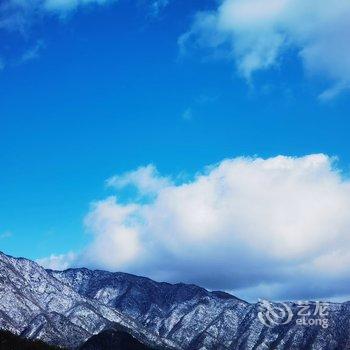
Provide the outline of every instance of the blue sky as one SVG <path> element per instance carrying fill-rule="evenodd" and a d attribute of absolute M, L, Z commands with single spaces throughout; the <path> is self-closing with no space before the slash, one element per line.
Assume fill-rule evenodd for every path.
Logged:
<path fill-rule="evenodd" d="M 320 97 L 332 84 L 338 86 L 336 72 L 331 77 L 326 68 L 310 73 L 300 55 L 302 43 L 295 39 L 295 45 L 287 46 L 276 62 L 243 74 L 234 55 L 225 53 L 227 43 L 202 47 L 203 40 L 186 43 L 186 49 L 182 48 L 180 39 L 186 32 L 200 39 L 196 25 L 200 11 L 219 11 L 217 2 L 172 0 L 157 13 L 153 12 L 151 1 L 123 1 L 113 3 L 82 5 L 67 12 L 43 10 L 37 14 L 20 12 L 22 26 L 15 23 L 0 26 L 0 54 L 2 65 L 0 73 L 0 196 L 1 200 L 0 223 L 0 247 L 5 253 L 34 259 L 84 250 L 92 239 L 83 223 L 92 202 L 113 195 L 115 190 L 105 185 L 108 178 L 152 163 L 157 167 L 158 173 L 168 177 L 191 176 L 211 164 L 216 164 L 227 158 L 259 156 L 266 159 L 280 155 L 298 157 L 320 153 L 339 157 L 337 168 L 347 174 L 350 162 L 350 124 L 349 120 L 350 102 L 345 80 L 335 95 L 325 99 Z M 10 15 L 1 7 L 0 25 Z M 237 43 L 244 35 L 235 33 Z"/>

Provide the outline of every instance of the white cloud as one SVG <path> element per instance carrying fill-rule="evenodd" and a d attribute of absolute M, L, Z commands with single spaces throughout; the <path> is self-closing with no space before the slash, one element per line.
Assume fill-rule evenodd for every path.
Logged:
<path fill-rule="evenodd" d="M 156 16 L 168 5 L 170 1 L 168 0 L 153 0 L 155 1 L 151 1 L 151 11 L 152 15 Z"/>
<path fill-rule="evenodd" d="M 44 9 L 48 10 L 49 11 L 53 11 L 64 12 L 73 10 L 79 7 L 80 6 L 85 6 L 91 4 L 103 5 L 109 3 L 115 2 L 118 0 L 44 0 L 42 5 Z"/>
<path fill-rule="evenodd" d="M 84 260 L 104 266 L 105 268 L 112 269 L 123 266 L 137 259 L 142 249 L 141 243 L 139 240 L 139 235 L 138 228 L 133 225 L 134 215 L 137 215 L 138 205 L 119 205 L 114 197 L 110 197 L 103 201 L 92 204 L 92 210 L 85 220 L 85 224 L 94 235 L 94 242 L 84 253 Z"/>
<path fill-rule="evenodd" d="M 33 46 L 25 51 L 21 58 L 21 63 L 24 63 L 28 61 L 34 60 L 38 58 L 39 58 L 41 49 L 44 47 L 44 43 L 41 41 L 37 41 L 37 43 Z"/>
<path fill-rule="evenodd" d="M 121 189 L 125 187 L 130 185 L 136 187 L 141 195 L 150 195 L 158 193 L 162 189 L 171 185 L 171 180 L 167 177 L 161 177 L 154 165 L 149 165 L 145 167 L 141 167 L 134 171 L 128 172 L 121 175 L 117 175 L 107 180 L 107 186 L 113 187 L 117 189 Z"/>
<path fill-rule="evenodd" d="M 36 11 L 44 11 L 63 12 L 71 11 L 81 6 L 92 5 L 92 4 L 101 5 L 118 1 L 116 0 L 33 0 L 29 1 L 25 0 L 5 0 L 0 8 L 1 12 L 4 16 L 4 17 L 8 17 L 16 15 L 20 16 L 31 15 Z"/>
<path fill-rule="evenodd" d="M 105 6 L 117 3 L 119 0 L 2 0 L 0 3 L 0 29 L 4 29 L 15 32 L 19 32 L 27 37 L 29 28 L 37 21 L 40 20 L 45 16 L 53 15 L 59 18 L 64 18 L 78 10 L 85 7 L 101 6 Z M 156 15 L 168 4 L 168 0 L 153 0 L 149 5 L 152 15 Z"/>
<path fill-rule="evenodd" d="M 332 84 L 329 91 L 325 91 L 320 97 L 324 99 L 330 98 L 344 89 L 350 87 L 350 50 L 349 46 L 350 36 L 350 2 L 346 0 L 329 1 L 324 0 L 221 0 L 217 9 L 211 12 L 198 13 L 190 31 L 180 38 L 179 42 L 182 50 L 194 46 L 211 48 L 215 51 L 222 50 L 226 51 L 226 57 L 231 57 L 235 60 L 238 72 L 250 81 L 253 73 L 259 70 L 271 68 L 283 63 L 283 54 L 290 48 L 297 51 L 307 74 L 312 75 L 319 75 L 325 78 Z"/>
<path fill-rule="evenodd" d="M 94 9 L 94 6 L 105 6 L 115 4 L 119 0 L 0 0 L 0 30 L 5 30 L 12 33 L 19 34 L 27 41 L 33 34 L 32 28 L 34 24 L 43 20 L 43 18 L 50 17 L 62 20 L 65 20 L 77 11 L 86 7 Z M 43 45 L 42 41 L 38 40 L 34 46 L 28 48 L 26 52 L 21 57 L 16 60 L 19 62 L 24 62 L 38 57 Z M 147 4 L 147 9 L 153 17 L 159 15 L 162 9 L 168 5 L 168 0 L 150 0 Z M 4 67 L 4 61 L 0 58 L 0 72 Z"/>
<path fill-rule="evenodd" d="M 193 113 L 192 108 L 188 108 L 183 112 L 182 116 L 182 120 L 183 119 L 187 121 L 189 121 L 193 119 Z"/>
<path fill-rule="evenodd" d="M 50 15 L 51 14 L 57 15 L 60 17 L 64 17 L 67 15 L 80 8 L 94 5 L 101 6 L 117 3 L 119 0 L 29 0 L 5 0 L 0 2 L 0 29 L 5 28 L 9 30 L 24 32 L 28 29 L 34 20 L 39 18 L 44 14 Z M 162 9 L 168 5 L 168 0 L 155 0 L 150 2 L 150 8 L 153 15 L 158 15 Z"/>
<path fill-rule="evenodd" d="M 70 253 L 58 255 L 53 254 L 48 257 L 36 260 L 37 263 L 45 268 L 55 270 L 64 270 L 70 267 L 75 260 L 77 256 L 72 252 L 70 252 Z"/>
<path fill-rule="evenodd" d="M 11 231 L 6 231 L 0 234 L 0 240 L 6 239 L 12 237 L 13 235 Z"/>
<path fill-rule="evenodd" d="M 168 181 L 159 186 L 160 176 L 152 165 L 115 178 L 118 189 L 131 183 L 139 187 L 140 192 L 149 193 L 150 187 L 155 194 L 153 200 L 141 203 L 137 200 L 130 204 L 123 204 L 113 197 L 94 203 L 85 221 L 86 226 L 92 234 L 92 242 L 71 264 L 123 271 L 145 275 L 161 280 L 190 282 L 216 289 L 234 290 L 238 296 L 280 298 L 311 298 L 336 296 L 348 294 L 347 286 L 350 282 L 347 272 L 349 263 L 350 237 L 350 181 L 342 177 L 332 158 L 321 154 L 295 158 L 281 156 L 267 159 L 255 158 L 244 158 L 228 159 L 206 169 L 189 182 L 176 185 Z"/>

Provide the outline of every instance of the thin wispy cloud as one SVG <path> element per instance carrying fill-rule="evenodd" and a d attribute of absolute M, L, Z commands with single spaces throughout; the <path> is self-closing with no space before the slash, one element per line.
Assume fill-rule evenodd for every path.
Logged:
<path fill-rule="evenodd" d="M 40 57 L 40 51 L 44 48 L 44 44 L 43 41 L 38 41 L 35 45 L 26 50 L 23 54 L 21 58 L 21 63 L 24 63 L 29 61 L 34 60 Z"/>
<path fill-rule="evenodd" d="M 118 3 L 118 0 L 33 0 L 29 1 L 23 0 L 4 0 L 0 5 L 0 29 L 6 29 L 12 31 L 26 32 L 33 22 L 42 18 L 43 15 L 52 16 L 65 17 L 72 14 L 80 9 L 88 7 L 93 8 L 96 6 L 106 6 Z M 157 15 L 168 5 L 169 1 L 167 0 L 152 0 L 149 4 L 149 8 L 153 15 Z"/>
<path fill-rule="evenodd" d="M 332 2 L 325 0 L 221 0 L 216 10 L 208 12 L 201 12 L 197 14 L 190 30 L 179 38 L 180 47 L 183 52 L 195 48 L 206 48 L 214 54 L 219 51 L 219 56 L 234 60 L 238 73 L 250 82 L 257 71 L 270 69 L 284 64 L 284 55 L 290 50 L 296 51 L 307 76 L 320 76 L 328 81 L 330 89 L 320 93 L 320 98 L 325 100 L 333 97 L 350 87 L 350 51 L 349 47 L 350 35 L 350 2 L 346 0 Z"/>
<path fill-rule="evenodd" d="M 182 119 L 186 121 L 191 121 L 193 118 L 193 112 L 192 108 L 187 108 L 182 114 Z"/>
<path fill-rule="evenodd" d="M 6 231 L 0 234 L 0 239 L 3 240 L 3 239 L 7 239 L 13 236 L 13 235 L 11 231 Z"/>
<path fill-rule="evenodd" d="M 193 101 L 183 112 L 181 116 L 183 120 L 188 121 L 189 121 L 193 120 L 196 116 L 200 116 L 202 111 L 207 107 L 212 104 L 218 100 L 218 96 L 205 94 L 200 94 L 200 95 L 193 99 Z"/>
<path fill-rule="evenodd" d="M 158 16 L 164 8 L 168 6 L 170 2 L 170 0 L 153 0 L 155 1 L 151 1 L 150 7 L 151 11 L 151 14 L 154 16 Z"/>
<path fill-rule="evenodd" d="M 13 33 L 18 34 L 27 40 L 32 37 L 31 28 L 38 22 L 43 21 L 44 17 L 55 18 L 63 23 L 67 24 L 67 19 L 70 19 L 79 9 L 88 8 L 93 9 L 98 6 L 108 7 L 118 3 L 118 0 L 33 0 L 29 1 L 23 0 L 5 0 L 0 3 L 0 29 L 9 33 Z M 38 58 L 45 44 L 41 40 L 37 40 L 36 44 L 27 48 L 22 57 L 17 58 L 17 62 L 21 60 L 21 63 Z M 163 9 L 168 5 L 169 0 L 152 0 L 146 6 L 152 16 L 158 16 Z M 4 68 L 3 60 L 0 60 L 0 70 Z"/>
<path fill-rule="evenodd" d="M 0 28 L 9 30 L 10 31 L 16 31 L 24 33 L 32 26 L 33 22 L 39 20 L 45 15 L 65 16 L 83 7 L 98 5 L 102 6 L 116 2 L 116 0 L 33 0 L 29 1 L 23 0 L 4 0 L 0 6 Z"/>

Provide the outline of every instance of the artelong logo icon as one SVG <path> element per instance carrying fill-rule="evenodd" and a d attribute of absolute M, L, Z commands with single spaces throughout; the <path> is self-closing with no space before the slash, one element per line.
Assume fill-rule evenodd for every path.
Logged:
<path fill-rule="evenodd" d="M 320 326 L 325 329 L 329 327 L 329 323 L 327 317 L 329 313 L 328 309 L 329 307 L 328 303 L 320 302 L 321 301 L 316 302 L 298 301 L 293 309 L 289 304 L 281 302 L 282 303 L 273 303 L 266 300 L 259 300 L 258 306 L 259 308 L 258 317 L 261 323 L 270 328 L 281 325 L 285 325 L 290 323 L 293 321 L 296 325 L 307 326 Z"/>
<path fill-rule="evenodd" d="M 268 327 L 274 327 L 274 326 L 287 324 L 291 322 L 293 318 L 293 313 L 291 308 L 285 303 L 272 303 L 266 300 L 259 300 L 259 310 L 258 317 L 261 323 Z"/>

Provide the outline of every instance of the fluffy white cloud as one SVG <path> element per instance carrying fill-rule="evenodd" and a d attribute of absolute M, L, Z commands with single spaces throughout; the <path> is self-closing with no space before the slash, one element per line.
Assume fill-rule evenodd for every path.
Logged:
<path fill-rule="evenodd" d="M 69 252 L 71 253 L 57 255 L 53 254 L 48 257 L 40 259 L 37 259 L 36 262 L 42 266 L 48 269 L 57 270 L 64 270 L 70 267 L 77 257 L 73 252 Z"/>
<path fill-rule="evenodd" d="M 350 282 L 347 271 L 350 260 L 350 181 L 344 178 L 335 166 L 335 160 L 325 155 L 320 154 L 297 158 L 280 156 L 268 159 L 254 158 L 227 159 L 201 172 L 191 181 L 176 185 L 169 180 L 164 182 L 152 165 L 114 178 L 117 188 L 131 183 L 139 187 L 140 192 L 148 193 L 150 187 L 155 194 L 152 201 L 123 204 L 114 196 L 93 204 L 85 222 L 88 229 L 92 234 L 92 242 L 72 264 L 126 271 L 149 276 L 161 280 L 191 282 L 217 289 L 234 290 L 239 296 L 280 298 L 311 298 L 337 296 L 348 293 L 347 287 Z"/>
<path fill-rule="evenodd" d="M 154 165 L 149 165 L 145 167 L 141 167 L 134 171 L 128 172 L 122 175 L 118 175 L 114 176 L 107 180 L 107 185 L 113 187 L 117 189 L 121 189 L 125 187 L 130 185 L 135 187 L 139 191 L 141 195 L 157 194 L 160 190 L 171 185 L 171 181 L 169 178 L 160 176 L 160 175 Z"/>
<path fill-rule="evenodd" d="M 88 260 L 89 263 L 99 264 L 109 269 L 113 269 L 124 266 L 138 258 L 142 250 L 142 245 L 139 239 L 139 230 L 132 223 L 136 214 L 138 209 L 138 205 L 119 205 L 114 197 L 110 197 L 103 201 L 99 202 L 93 204 L 91 212 L 86 218 L 85 222 L 87 226 L 94 234 L 94 241 L 92 245 L 88 247 L 84 254 L 83 260 Z"/>
<path fill-rule="evenodd" d="M 198 13 L 191 29 L 179 39 L 183 50 L 188 45 L 194 45 L 216 49 L 224 49 L 227 55 L 235 60 L 239 73 L 249 80 L 255 71 L 270 68 L 282 63 L 285 51 L 290 48 L 297 51 L 308 75 L 319 75 L 328 79 L 333 85 L 330 89 L 321 94 L 321 98 L 330 98 L 346 88 L 350 88 L 350 20 L 350 2 L 346 0 L 329 1 L 322 0 L 221 0 L 216 11 Z"/>

